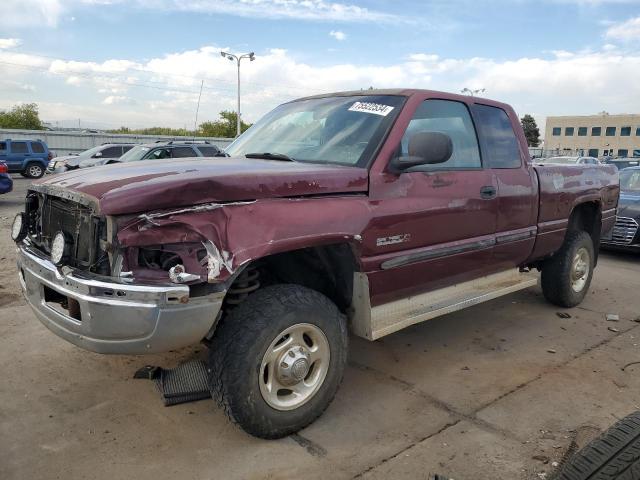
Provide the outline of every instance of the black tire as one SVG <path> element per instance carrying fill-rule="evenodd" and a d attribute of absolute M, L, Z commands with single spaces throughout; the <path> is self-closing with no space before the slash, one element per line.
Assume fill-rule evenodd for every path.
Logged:
<path fill-rule="evenodd" d="M 346 319 L 333 302 L 319 292 L 299 285 L 289 284 L 279 284 L 263 288 L 252 294 L 232 311 L 217 328 L 210 346 L 209 363 L 209 384 L 214 397 L 230 419 L 248 433 L 257 437 L 268 439 L 280 438 L 296 432 L 308 425 L 318 418 L 332 401 L 342 380 L 347 356 L 348 339 Z M 274 408 L 267 403 L 260 389 L 261 365 L 266 351 L 284 330 L 300 324 L 310 324 L 319 328 L 325 336 L 328 343 L 330 354 L 326 376 L 316 391 L 306 402 L 294 409 L 285 411 Z"/>
<path fill-rule="evenodd" d="M 568 461 L 553 479 L 561 480 L 640 480 L 640 412 L 635 412 L 616 423 L 603 434 L 590 443 Z"/>
<path fill-rule="evenodd" d="M 545 261 L 542 267 L 541 284 L 544 296 L 550 303 L 567 308 L 573 307 L 581 303 L 589 289 L 593 274 L 595 260 L 593 241 L 589 234 L 583 231 L 568 232 L 561 249 L 551 258 Z M 575 291 L 572 285 L 572 272 L 573 260 L 579 250 L 584 248 L 588 252 L 589 260 L 589 267 L 585 283 L 579 291 Z"/>
<path fill-rule="evenodd" d="M 27 178 L 40 178 L 45 174 L 45 169 L 39 163 L 31 162 L 26 165 L 23 175 Z"/>

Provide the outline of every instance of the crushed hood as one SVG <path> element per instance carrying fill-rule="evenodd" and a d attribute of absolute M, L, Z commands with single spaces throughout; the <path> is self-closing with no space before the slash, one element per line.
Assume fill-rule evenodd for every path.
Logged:
<path fill-rule="evenodd" d="M 47 177 L 35 182 L 35 189 L 71 193 L 75 197 L 79 196 L 88 197 L 96 204 L 102 213 L 112 215 L 144 212 L 216 202 L 244 201 L 268 198 L 366 192 L 368 185 L 368 171 L 363 168 L 271 160 L 218 157 L 207 159 L 153 160 L 75 170 L 67 173 Z"/>

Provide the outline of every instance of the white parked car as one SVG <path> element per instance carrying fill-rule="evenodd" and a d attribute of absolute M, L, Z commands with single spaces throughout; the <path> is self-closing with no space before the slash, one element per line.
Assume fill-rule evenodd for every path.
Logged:
<path fill-rule="evenodd" d="M 57 157 L 50 161 L 47 169 L 47 173 L 61 173 L 78 168 L 82 168 L 100 165 L 109 160 L 117 159 L 130 150 L 135 145 L 131 144 L 126 144 L 108 143 L 91 148 L 76 155 L 72 155 Z"/>
<path fill-rule="evenodd" d="M 591 164 L 596 165 L 600 164 L 599 160 L 595 157 L 583 156 L 557 156 L 555 157 L 543 158 L 535 159 L 535 162 L 539 164 Z"/>

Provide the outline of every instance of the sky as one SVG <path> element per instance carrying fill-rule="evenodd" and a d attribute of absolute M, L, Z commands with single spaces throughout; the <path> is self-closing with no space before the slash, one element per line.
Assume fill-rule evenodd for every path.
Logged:
<path fill-rule="evenodd" d="M 39 105 L 41 118 L 54 126 L 100 128 L 167 126 L 193 128 L 201 85 L 202 89 L 197 122 L 217 119 L 220 110 L 236 110 L 237 66 L 220 55 L 221 50 L 237 54 L 255 52 L 255 62 L 241 61 L 242 118 L 251 123 L 282 102 L 313 94 L 352 89 L 407 87 L 459 92 L 464 88 L 486 91 L 480 95 L 512 104 L 519 115 L 532 114 L 542 126 L 547 115 L 595 114 L 604 110 L 610 113 L 640 113 L 640 0 L 246 0 L 3 0 L 0 28 L 0 110 L 31 101 Z"/>

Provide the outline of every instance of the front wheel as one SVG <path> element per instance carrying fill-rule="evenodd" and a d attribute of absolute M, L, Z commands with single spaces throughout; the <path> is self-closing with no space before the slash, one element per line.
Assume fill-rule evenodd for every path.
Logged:
<path fill-rule="evenodd" d="M 589 288 L 592 279 L 595 260 L 593 241 L 589 234 L 583 231 L 576 231 L 568 234 L 560 250 L 551 258 L 545 262 L 542 268 L 541 283 L 544 296 L 550 302 L 556 305 L 567 308 L 575 306 L 582 302 Z"/>
<path fill-rule="evenodd" d="M 212 341 L 209 360 L 210 387 L 214 396 L 229 418 L 250 434 L 262 438 L 278 438 L 294 433 L 308 425 L 320 416 L 331 402 L 342 380 L 347 354 L 347 336 L 346 319 L 333 302 L 319 292 L 298 285 L 281 284 L 264 288 L 251 295 L 232 311 L 218 328 Z"/>

